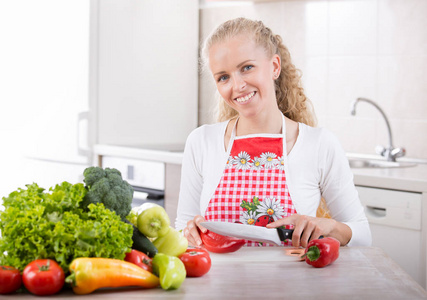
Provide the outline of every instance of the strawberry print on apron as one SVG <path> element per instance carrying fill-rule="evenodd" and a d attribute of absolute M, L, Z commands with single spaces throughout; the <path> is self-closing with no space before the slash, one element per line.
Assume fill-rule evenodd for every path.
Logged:
<path fill-rule="evenodd" d="M 235 132 L 236 127 L 233 128 L 228 148 L 228 160 L 219 183 L 211 199 L 205 212 L 205 220 L 210 221 L 236 222 L 254 226 L 265 226 L 269 223 L 296 213 L 289 193 L 285 171 L 287 161 L 285 123 L 283 115 L 282 134 L 249 135 L 236 137 Z M 246 246 L 274 246 L 274 244 L 262 243 L 247 240 Z M 281 245 L 291 245 L 291 241 L 283 241 Z"/>

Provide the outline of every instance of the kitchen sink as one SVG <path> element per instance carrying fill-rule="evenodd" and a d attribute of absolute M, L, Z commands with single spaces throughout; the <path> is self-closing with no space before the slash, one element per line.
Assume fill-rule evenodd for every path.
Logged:
<path fill-rule="evenodd" d="M 365 159 L 349 159 L 349 163 L 351 168 L 397 168 L 412 167 L 417 165 L 415 163 L 403 162 L 397 162 L 381 160 Z"/>

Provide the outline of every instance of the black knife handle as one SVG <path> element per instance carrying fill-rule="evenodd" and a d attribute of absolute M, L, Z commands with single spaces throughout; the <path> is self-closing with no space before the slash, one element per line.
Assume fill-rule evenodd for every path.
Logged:
<path fill-rule="evenodd" d="M 284 241 L 288 239 L 292 240 L 292 236 L 294 229 L 287 229 L 279 227 L 278 226 L 277 230 L 279 237 L 281 241 Z"/>

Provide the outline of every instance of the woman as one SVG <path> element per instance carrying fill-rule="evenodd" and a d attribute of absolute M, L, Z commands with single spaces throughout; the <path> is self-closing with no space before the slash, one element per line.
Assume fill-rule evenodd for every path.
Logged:
<path fill-rule="evenodd" d="M 185 147 L 176 228 L 182 229 L 190 244 L 202 245 L 198 230 L 206 231 L 199 223 L 206 221 L 240 222 L 249 225 L 273 228 L 284 225 L 293 226 L 292 245 L 306 247 L 309 241 L 324 236 L 336 237 L 342 245 L 371 245 L 371 236 L 369 226 L 353 182 L 353 177 L 344 152 L 336 138 L 328 130 L 312 127 L 316 122 L 309 101 L 304 94 L 298 73 L 291 61 L 289 52 L 278 35 L 274 35 L 262 22 L 239 18 L 222 23 L 206 40 L 202 52 L 212 74 L 221 98 L 219 108 L 219 123 L 199 127 L 190 134 Z M 332 218 L 316 218 L 316 211 L 323 196 Z M 262 245 L 248 240 L 247 246 Z"/>

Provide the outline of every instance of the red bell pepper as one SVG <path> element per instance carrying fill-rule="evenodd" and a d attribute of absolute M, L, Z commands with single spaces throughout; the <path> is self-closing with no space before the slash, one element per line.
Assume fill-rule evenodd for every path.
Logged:
<path fill-rule="evenodd" d="M 187 277 L 201 277 L 209 271 L 211 267 L 211 259 L 209 253 L 205 249 L 199 248 L 188 248 L 185 253 L 181 254 L 179 258 L 184 264 L 187 273 Z"/>
<path fill-rule="evenodd" d="M 238 250 L 245 244 L 245 240 L 221 235 L 208 230 L 205 233 L 200 231 L 199 232 L 204 246 L 208 251 L 216 253 L 223 253 L 234 252 Z"/>
<path fill-rule="evenodd" d="M 304 253 L 306 263 L 315 267 L 320 268 L 328 265 L 332 263 L 339 257 L 339 253 L 340 243 L 337 239 L 330 237 L 325 237 L 327 238 L 316 239 L 309 242 L 305 250 L 305 255 Z"/>
<path fill-rule="evenodd" d="M 152 273 L 152 259 L 148 257 L 148 255 L 132 248 L 131 252 L 126 253 L 125 259 L 124 260 L 131 263 L 135 264 L 144 269 Z"/>

